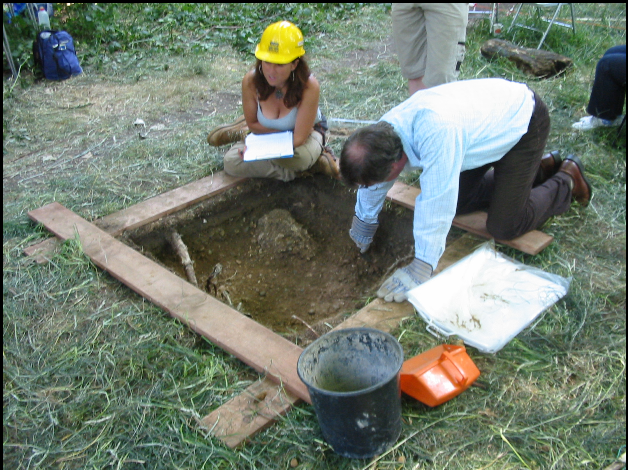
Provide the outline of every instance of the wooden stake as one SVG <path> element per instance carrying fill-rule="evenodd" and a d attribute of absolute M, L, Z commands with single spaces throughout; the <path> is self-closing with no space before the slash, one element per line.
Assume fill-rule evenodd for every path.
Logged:
<path fill-rule="evenodd" d="M 187 247 L 182 240 L 181 236 L 174 229 L 168 234 L 168 239 L 171 244 L 181 259 L 181 261 L 185 269 L 186 275 L 189 281 L 196 287 L 198 287 L 198 285 L 193 266 L 193 263 L 189 255 Z"/>

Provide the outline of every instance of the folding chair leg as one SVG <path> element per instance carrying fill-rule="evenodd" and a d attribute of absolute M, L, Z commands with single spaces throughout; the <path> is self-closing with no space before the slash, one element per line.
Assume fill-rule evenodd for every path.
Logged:
<path fill-rule="evenodd" d="M 507 31 L 508 34 L 515 25 L 516 25 L 516 21 L 521 9 L 523 5 L 524 4 L 520 3 L 517 8 L 515 15 Z"/>
<path fill-rule="evenodd" d="M 550 22 L 537 48 L 538 51 L 540 49 L 554 22 L 560 10 L 562 4 L 558 4 L 558 5 Z"/>
<path fill-rule="evenodd" d="M 574 7 L 572 3 L 567 4 L 563 3 L 553 4 L 527 4 L 536 6 L 536 14 L 539 20 L 545 21 L 549 23 L 545 31 L 532 27 L 516 23 L 524 4 L 522 3 L 518 3 L 516 8 L 515 15 L 506 32 L 509 33 L 515 27 L 521 27 L 544 33 L 538 45 L 537 50 L 541 48 L 552 26 L 555 24 L 566 27 L 571 28 L 575 35 L 575 16 Z M 569 5 L 572 21 L 571 25 L 558 21 L 557 18 L 563 6 Z M 553 13 L 551 20 L 545 19 L 545 15 L 541 15 L 541 8 L 544 8 L 556 5 L 556 9 Z"/>

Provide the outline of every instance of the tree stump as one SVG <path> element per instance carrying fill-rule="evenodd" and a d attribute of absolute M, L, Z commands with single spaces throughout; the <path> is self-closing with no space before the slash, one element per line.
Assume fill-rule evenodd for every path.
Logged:
<path fill-rule="evenodd" d="M 519 47 L 507 41 L 498 39 L 490 39 L 481 46 L 481 54 L 489 60 L 498 57 L 504 57 L 515 63 L 518 69 L 527 74 L 542 78 L 548 78 L 560 74 L 573 64 L 572 60 L 565 56 L 548 51 Z"/>

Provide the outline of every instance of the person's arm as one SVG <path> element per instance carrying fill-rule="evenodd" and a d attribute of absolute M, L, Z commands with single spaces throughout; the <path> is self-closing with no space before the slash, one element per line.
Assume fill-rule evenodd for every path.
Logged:
<path fill-rule="evenodd" d="M 356 215 L 353 221 L 350 235 L 362 253 L 368 250 L 378 225 L 378 216 L 382 209 L 387 193 L 394 184 L 395 180 L 359 189 L 356 207 Z M 420 259 L 415 258 L 409 265 L 398 269 L 384 282 L 377 292 L 378 297 L 382 298 L 387 302 L 401 302 L 407 299 L 407 291 L 428 280 L 433 272 L 432 266 Z"/>
<path fill-rule="evenodd" d="M 360 187 L 357 192 L 357 197 L 355 209 L 356 216 L 365 223 L 378 223 L 378 216 L 383 207 L 387 193 L 394 184 L 395 180 L 375 184 L 368 187 Z"/>
<path fill-rule="evenodd" d="M 302 98 L 298 108 L 296 122 L 293 137 L 293 146 L 296 148 L 304 144 L 312 132 L 319 106 L 320 86 L 318 82 L 314 76 L 310 76 L 303 92 Z"/>
<path fill-rule="evenodd" d="M 349 233 L 350 236 L 362 253 L 366 252 L 369 248 L 373 240 L 376 231 L 378 227 L 378 216 L 382 209 L 388 191 L 394 183 L 393 181 L 376 184 L 367 188 L 363 187 L 359 188 L 357 192 L 357 200 L 355 208 L 355 213 Z"/>
<path fill-rule="evenodd" d="M 415 202 L 413 232 L 415 241 L 415 256 L 435 268 L 445 248 L 446 238 L 456 211 L 458 195 L 459 181 L 465 146 L 463 142 L 462 132 L 458 129 L 443 126 L 440 131 L 433 134 L 424 140 L 421 157 L 423 168 L 420 178 L 421 193 L 417 197 Z"/>
<path fill-rule="evenodd" d="M 254 83 L 253 78 L 256 71 L 252 70 L 245 75 L 242 81 L 242 103 L 245 120 L 250 131 L 256 134 L 265 134 L 278 132 L 277 130 L 268 128 L 260 124 L 257 118 L 257 109 L 258 105 L 257 94 Z"/>

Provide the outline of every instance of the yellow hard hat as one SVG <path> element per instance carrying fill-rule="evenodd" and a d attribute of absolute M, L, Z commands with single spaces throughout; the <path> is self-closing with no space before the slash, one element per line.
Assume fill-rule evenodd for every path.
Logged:
<path fill-rule="evenodd" d="M 280 21 L 270 25 L 266 28 L 256 49 L 255 54 L 256 58 L 263 61 L 278 64 L 285 64 L 289 63 L 305 54 L 304 46 L 304 38 L 300 29 L 289 21 Z"/>

